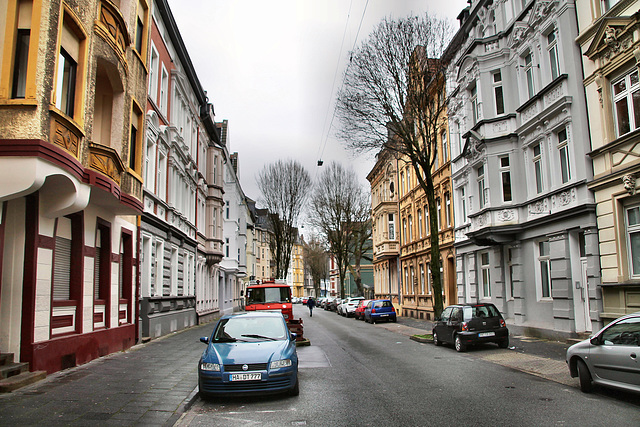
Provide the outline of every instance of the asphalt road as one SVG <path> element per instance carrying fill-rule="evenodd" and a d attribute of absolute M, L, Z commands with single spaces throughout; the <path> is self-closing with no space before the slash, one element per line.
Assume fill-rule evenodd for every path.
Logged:
<path fill-rule="evenodd" d="M 349 426 L 365 425 L 423 426 L 427 425 L 486 426 L 512 425 L 525 426 L 640 426 L 640 405 L 605 394 L 585 395 L 570 383 L 564 384 L 533 375 L 487 360 L 486 353 L 494 349 L 456 353 L 453 348 L 418 343 L 382 324 L 373 325 L 338 316 L 334 313 L 316 309 L 311 319 L 305 307 L 295 306 L 295 315 L 304 318 L 305 336 L 311 340 L 311 347 L 299 347 L 301 391 L 299 397 L 277 396 L 257 398 L 233 398 L 211 401 L 197 400 L 178 422 L 179 426 L 296 425 Z"/>

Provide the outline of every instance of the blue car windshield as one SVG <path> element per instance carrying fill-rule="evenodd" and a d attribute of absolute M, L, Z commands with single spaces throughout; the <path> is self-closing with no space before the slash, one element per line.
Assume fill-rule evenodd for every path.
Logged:
<path fill-rule="evenodd" d="M 282 340 L 286 338 L 288 331 L 283 319 L 275 317 L 234 317 L 227 319 L 222 319 L 214 332 L 213 339 L 214 342 L 225 342 L 265 340 Z"/>

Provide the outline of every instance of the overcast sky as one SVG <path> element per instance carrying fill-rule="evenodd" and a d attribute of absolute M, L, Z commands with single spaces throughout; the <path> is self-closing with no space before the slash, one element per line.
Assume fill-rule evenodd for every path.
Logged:
<path fill-rule="evenodd" d="M 239 171 L 242 188 L 247 196 L 258 201 L 262 198 L 255 182 L 255 175 L 266 165 L 280 159 L 297 158 L 307 169 L 313 179 L 322 171 L 317 163 L 321 158 L 327 165 L 331 160 L 355 167 L 363 185 L 368 184 L 365 178 L 373 166 L 375 153 L 357 158 L 343 149 L 341 142 L 334 137 L 334 130 L 339 124 L 337 118 L 332 122 L 336 92 L 340 89 L 350 50 L 367 38 L 371 30 L 384 16 L 401 17 L 429 13 L 454 20 L 468 3 L 464 0 L 169 0 L 170 6 L 201 83 L 215 109 L 216 121 L 229 120 L 229 151 L 239 153 Z"/>

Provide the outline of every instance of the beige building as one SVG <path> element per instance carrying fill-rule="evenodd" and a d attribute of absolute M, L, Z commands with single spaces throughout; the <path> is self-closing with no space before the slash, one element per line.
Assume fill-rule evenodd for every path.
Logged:
<path fill-rule="evenodd" d="M 131 346 L 136 342 L 138 254 L 136 216 L 142 212 L 142 187 L 144 126 L 147 86 L 150 7 L 146 0 L 119 2 L 89 0 L 81 3 L 56 0 L 0 0 L 0 124 L 0 349 L 1 353 L 13 353 L 18 360 L 30 363 L 30 368 L 55 372 Z"/>
<path fill-rule="evenodd" d="M 624 314 L 640 310 L 640 196 L 637 192 L 637 181 L 640 176 L 640 77 L 640 26 L 639 17 L 640 1 L 628 0 L 608 1 L 576 0 L 579 31 L 577 40 L 583 55 L 584 85 L 587 99 L 594 177 L 588 186 L 595 194 L 599 235 L 601 287 L 603 307 L 600 317 L 606 323 Z"/>
<path fill-rule="evenodd" d="M 390 298 L 398 310 L 400 308 L 398 271 L 400 250 L 397 228 L 398 216 L 398 206 L 397 184 L 398 180 L 397 167 L 397 160 L 393 154 L 387 150 L 381 150 L 376 157 L 376 163 L 367 178 L 371 185 L 372 217 L 373 261 L 374 292 L 375 298 Z"/>

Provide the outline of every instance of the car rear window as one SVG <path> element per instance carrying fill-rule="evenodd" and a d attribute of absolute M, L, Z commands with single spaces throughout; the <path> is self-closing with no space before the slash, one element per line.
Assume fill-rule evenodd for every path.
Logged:
<path fill-rule="evenodd" d="M 392 305 L 390 301 L 377 301 L 375 304 L 375 308 L 392 307 Z"/>
<path fill-rule="evenodd" d="M 499 317 L 500 315 L 499 311 L 492 305 L 480 305 L 471 307 L 472 313 L 472 317 Z"/>

